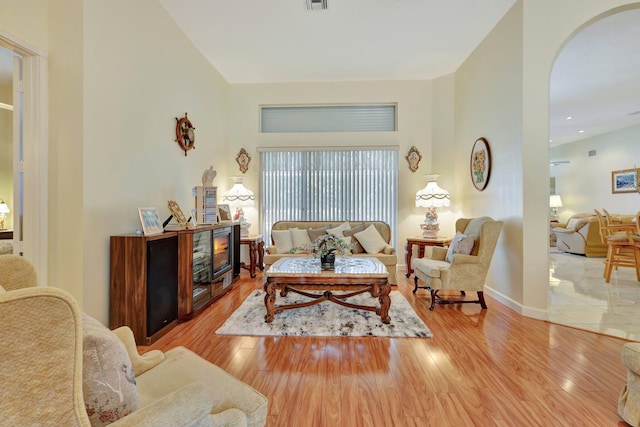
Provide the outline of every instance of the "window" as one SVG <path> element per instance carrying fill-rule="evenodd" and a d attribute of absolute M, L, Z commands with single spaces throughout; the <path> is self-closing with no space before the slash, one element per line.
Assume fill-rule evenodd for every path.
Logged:
<path fill-rule="evenodd" d="M 272 224 L 277 221 L 341 221 L 345 220 L 356 221 L 380 220 L 389 224 L 393 234 L 397 227 L 397 218 L 398 152 L 397 148 L 384 147 L 379 149 L 310 150 L 286 151 L 261 151 L 261 198 L 265 236 L 270 236 Z M 395 235 L 392 234 L 391 243 L 395 245 Z"/>
<path fill-rule="evenodd" d="M 386 104 L 374 105 L 366 104 L 362 105 L 324 106 L 261 106 L 261 133 L 317 132 L 388 132 L 396 130 L 396 104 Z"/>

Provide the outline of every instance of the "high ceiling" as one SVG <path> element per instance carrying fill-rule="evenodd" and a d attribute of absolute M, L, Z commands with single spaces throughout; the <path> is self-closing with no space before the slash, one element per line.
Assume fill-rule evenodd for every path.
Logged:
<path fill-rule="evenodd" d="M 305 0 L 158 0 L 186 35 L 229 83 L 243 83 L 391 80 L 433 79 L 455 71 L 517 0 L 328 0 L 328 10 L 306 10 Z M 550 80 L 550 145 L 561 144 L 640 124 L 640 8 L 606 17 L 585 28 L 566 44 L 556 60 Z M 0 48 L 0 81 L 11 81 L 11 56 L 1 54 L 4 49 Z"/>

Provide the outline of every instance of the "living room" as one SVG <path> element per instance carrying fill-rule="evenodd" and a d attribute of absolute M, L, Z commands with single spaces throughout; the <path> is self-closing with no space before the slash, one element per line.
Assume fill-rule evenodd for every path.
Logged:
<path fill-rule="evenodd" d="M 440 213 L 441 229 L 452 231 L 457 217 L 487 215 L 506 221 L 487 282 L 493 299 L 523 315 L 544 320 L 548 303 L 548 144 L 548 113 L 549 71 L 562 44 L 585 23 L 615 8 L 636 6 L 630 1 L 571 1 L 562 2 L 518 1 L 456 71 L 433 79 L 408 81 L 302 82 L 239 84 L 228 82 L 197 50 L 157 1 L 101 2 L 42 0 L 27 5 L 14 1 L 0 1 L 0 29 L 48 55 L 48 171 L 45 182 L 48 189 L 46 258 L 42 283 L 68 290 L 88 313 L 104 323 L 108 322 L 109 282 L 109 236 L 139 229 L 138 206 L 165 206 L 168 199 L 189 207 L 192 203 L 191 188 L 199 183 L 201 172 L 213 163 L 218 173 L 217 184 L 222 192 L 230 187 L 238 148 L 243 147 L 253 156 L 259 147 L 277 146 L 396 145 L 404 155 L 414 144 L 424 156 L 417 174 L 399 166 L 398 246 L 409 236 L 417 234 L 425 213 L 414 205 L 415 192 L 424 186 L 424 173 L 440 172 L 440 185 L 451 192 L 452 206 Z M 367 134 L 313 135 L 259 135 L 259 105 L 372 103 L 393 102 L 398 104 L 398 130 L 390 135 Z M 494 166 L 489 187 L 480 193 L 470 185 L 468 159 L 471 146 L 478 137 L 486 137 L 491 146 Z M 173 140 L 175 118 L 187 112 L 194 122 L 199 140 L 186 157 Z M 248 170 L 244 185 L 255 190 L 259 188 L 259 167 Z M 260 224 L 258 210 L 246 212 L 250 223 Z"/>

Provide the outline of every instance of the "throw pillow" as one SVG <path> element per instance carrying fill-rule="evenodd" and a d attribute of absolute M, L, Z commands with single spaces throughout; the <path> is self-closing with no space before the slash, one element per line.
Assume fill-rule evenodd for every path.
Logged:
<path fill-rule="evenodd" d="M 372 254 L 376 254 L 382 252 L 388 244 L 380 234 L 373 224 L 372 224 L 364 230 L 360 232 L 355 233 L 354 236 L 363 247 L 367 253 Z"/>
<path fill-rule="evenodd" d="M 296 228 L 291 228 L 290 230 L 292 242 L 294 248 L 300 248 L 309 246 L 311 243 L 307 230 Z"/>
<path fill-rule="evenodd" d="M 458 232 L 452 240 L 451 244 L 448 249 L 445 259 L 447 262 L 452 263 L 454 258 L 454 254 L 463 254 L 468 255 L 471 253 L 475 239 L 474 240 L 473 236 L 463 234 Z"/>
<path fill-rule="evenodd" d="M 93 318 L 83 313 L 82 318 L 83 346 L 83 393 L 86 410 L 92 426 L 106 426 L 139 409 L 140 405 L 132 364 L 124 345 L 113 332 Z"/>
<path fill-rule="evenodd" d="M 309 237 L 311 242 L 315 241 L 319 237 L 325 234 L 327 234 L 327 230 L 330 228 L 330 225 L 314 229 L 311 229 L 311 228 L 307 230 L 309 235 Z"/>
<path fill-rule="evenodd" d="M 355 233 L 362 231 L 367 227 L 362 223 L 348 230 L 342 232 L 345 237 L 354 236 Z M 352 254 L 364 253 L 365 251 L 361 244 L 358 241 L 355 237 L 352 240 L 353 247 L 352 248 Z"/>
<path fill-rule="evenodd" d="M 285 230 L 272 230 L 271 234 L 274 244 L 276 247 L 276 253 L 289 253 L 293 246 L 294 248 L 290 230 L 289 229 Z"/>
<path fill-rule="evenodd" d="M 582 219 L 578 218 L 572 218 L 567 222 L 566 229 L 569 230 L 575 230 L 580 223 L 581 223 Z"/>
<path fill-rule="evenodd" d="M 344 236 L 343 232 L 350 229 L 351 227 L 349 222 L 343 222 L 343 223 L 336 227 L 327 229 L 327 233 L 335 235 L 339 237 L 343 237 Z"/>

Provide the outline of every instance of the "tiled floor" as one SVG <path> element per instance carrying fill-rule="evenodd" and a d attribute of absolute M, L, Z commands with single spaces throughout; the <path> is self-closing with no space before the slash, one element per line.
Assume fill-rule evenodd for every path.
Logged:
<path fill-rule="evenodd" d="M 640 283 L 636 279 L 635 270 L 628 268 L 622 268 L 612 273 L 611 281 L 607 284 L 603 278 L 604 258 L 592 258 L 564 253 L 551 248 L 550 255 L 550 270 L 549 275 L 550 291 L 549 322 L 561 324 L 636 341 L 640 341 Z"/>

